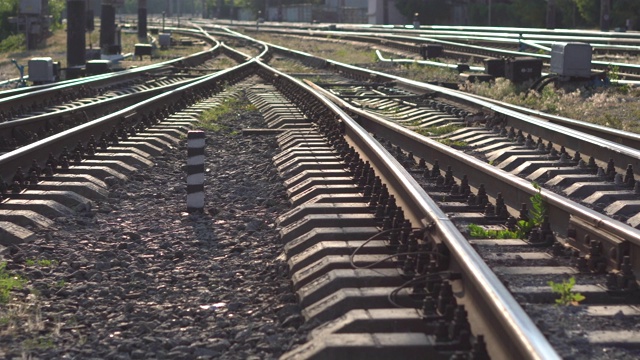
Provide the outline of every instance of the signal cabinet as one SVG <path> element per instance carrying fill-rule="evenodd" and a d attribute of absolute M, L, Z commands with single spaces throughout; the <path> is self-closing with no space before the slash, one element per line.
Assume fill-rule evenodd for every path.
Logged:
<path fill-rule="evenodd" d="M 571 43 L 556 43 L 552 44 L 551 60 L 550 64 L 551 68 L 551 72 L 563 76 L 587 78 L 591 76 L 592 47 L 587 43 L 581 43 L 573 42 Z"/>
<path fill-rule="evenodd" d="M 35 84 L 40 84 L 51 83 L 55 81 L 56 76 L 53 59 L 49 57 L 41 57 L 39 58 L 33 58 L 28 61 L 28 69 L 29 81 L 31 81 Z"/>
<path fill-rule="evenodd" d="M 506 62 L 505 59 L 497 59 L 489 58 L 484 60 L 485 72 L 495 77 L 505 77 L 505 66 Z"/>
<path fill-rule="evenodd" d="M 519 57 L 507 60 L 505 68 L 505 77 L 515 83 L 520 83 L 529 80 L 536 80 L 541 77 L 542 69 L 542 60 L 534 57 Z"/>
<path fill-rule="evenodd" d="M 42 15 L 44 10 L 46 10 L 48 4 L 48 0 L 19 0 L 19 10 L 20 14 L 38 15 Z"/>

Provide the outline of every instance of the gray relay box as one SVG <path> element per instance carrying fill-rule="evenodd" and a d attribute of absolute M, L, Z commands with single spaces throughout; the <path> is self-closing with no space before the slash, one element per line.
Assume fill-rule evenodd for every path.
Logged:
<path fill-rule="evenodd" d="M 591 76 L 591 71 L 592 49 L 590 44 L 587 43 L 571 42 L 569 43 L 556 43 L 552 44 L 551 61 L 551 72 L 563 76 L 567 76 L 587 78 Z"/>
<path fill-rule="evenodd" d="M 33 58 L 28 61 L 28 70 L 29 80 L 35 83 L 50 83 L 55 81 L 54 64 L 52 58 L 48 57 L 39 57 L 37 58 Z"/>

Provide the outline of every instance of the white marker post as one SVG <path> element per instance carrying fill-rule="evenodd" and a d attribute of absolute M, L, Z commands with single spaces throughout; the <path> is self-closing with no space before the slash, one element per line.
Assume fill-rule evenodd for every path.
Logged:
<path fill-rule="evenodd" d="M 204 192 L 204 158 L 205 136 L 204 131 L 197 130 L 195 131 L 188 131 L 187 140 L 188 153 L 187 166 L 187 211 L 191 213 L 196 212 L 202 212 L 204 208 L 205 193 Z"/>

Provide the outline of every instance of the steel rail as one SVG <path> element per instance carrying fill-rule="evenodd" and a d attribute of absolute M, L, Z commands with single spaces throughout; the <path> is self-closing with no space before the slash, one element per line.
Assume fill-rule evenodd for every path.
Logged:
<path fill-rule="evenodd" d="M 256 43 L 263 47 L 263 50 L 256 58 L 260 59 L 269 57 L 269 53 L 270 49 L 269 48 L 270 44 L 250 37 L 241 33 L 232 30 L 226 27 L 222 27 L 218 26 L 217 28 L 221 30 L 225 34 L 228 36 L 238 37 L 247 40 L 251 42 Z"/>
<path fill-rule="evenodd" d="M 480 46 L 493 47 L 499 45 L 503 45 L 518 49 L 522 43 L 528 47 L 533 48 L 537 51 L 540 50 L 551 54 L 553 44 L 561 42 L 587 42 L 574 39 L 566 39 L 566 41 L 560 41 L 531 39 L 508 37 L 492 37 L 468 35 L 444 35 L 432 34 L 427 36 L 423 35 L 425 37 L 436 39 L 460 42 Z M 593 54 L 640 54 L 640 46 L 632 45 L 600 44 L 602 43 L 589 42 L 592 48 Z M 517 50 L 524 55 L 532 52 Z"/>
<path fill-rule="evenodd" d="M 410 64 L 414 63 L 431 66 L 444 68 L 455 71 L 459 69 L 459 64 L 451 64 L 445 63 L 426 60 L 403 59 L 385 58 L 379 50 L 376 50 L 376 54 L 378 61 L 382 62 L 399 63 Z M 470 66 L 468 71 L 481 72 L 479 73 L 485 72 L 485 67 L 475 66 Z"/>
<path fill-rule="evenodd" d="M 201 37 L 208 40 L 212 45 L 211 49 L 195 53 L 188 56 L 173 59 L 163 62 L 105 74 L 101 74 L 77 79 L 70 79 L 59 82 L 15 89 L 3 91 L 0 91 L 0 109 L 8 102 L 12 102 L 17 105 L 23 101 L 31 101 L 32 98 L 40 98 L 49 91 L 65 91 L 83 86 L 101 86 L 105 84 L 110 84 L 122 81 L 129 81 L 130 77 L 152 72 L 154 73 L 171 71 L 176 65 L 181 64 L 189 66 L 200 63 L 211 56 L 217 54 L 217 48 L 220 44 L 216 39 L 210 36 L 203 31 L 197 32 L 184 29 L 179 31 L 183 33 Z"/>
<path fill-rule="evenodd" d="M 6 179 L 11 179 L 19 166 L 27 170 L 33 160 L 43 164 L 47 159 L 49 153 L 58 154 L 66 147 L 72 147 L 79 142 L 83 143 L 93 135 L 98 139 L 103 132 L 108 133 L 118 124 L 128 120 L 138 118 L 141 112 L 159 109 L 179 101 L 183 95 L 187 95 L 189 91 L 193 91 L 201 87 L 228 82 L 232 83 L 238 78 L 242 76 L 254 66 L 254 59 L 231 68 L 223 70 L 214 74 L 204 76 L 188 84 L 145 100 L 110 114 L 23 147 L 0 156 L 0 176 Z"/>
<path fill-rule="evenodd" d="M 336 31 L 315 31 L 293 30 L 284 31 L 282 30 L 269 30 L 273 32 L 302 36 L 325 37 L 328 35 L 354 41 L 377 43 L 377 44 L 400 48 L 400 49 L 414 53 L 419 53 L 419 45 L 415 45 L 387 42 L 386 44 L 383 39 L 396 39 L 400 41 L 417 43 L 431 43 L 440 44 L 452 51 L 457 51 L 466 53 L 471 50 L 471 54 L 479 55 L 493 58 L 510 57 L 520 57 L 524 56 L 538 58 L 542 59 L 548 63 L 550 59 L 550 55 L 533 53 L 525 53 L 513 50 L 500 49 L 461 43 L 431 38 L 421 35 L 417 37 L 404 35 L 396 35 L 369 33 L 348 33 Z M 592 60 L 592 65 L 594 69 L 606 71 L 613 67 L 617 67 L 620 76 L 625 76 L 633 78 L 640 77 L 640 65 L 624 63 Z"/>
<path fill-rule="evenodd" d="M 613 128 L 564 117 L 550 114 L 544 112 L 523 107 L 469 93 L 463 93 L 465 94 L 487 102 L 493 103 L 499 106 L 516 111 L 520 113 L 529 115 L 576 130 L 602 138 L 618 144 L 626 146 L 633 149 L 640 149 L 640 134 L 634 133 Z"/>
<path fill-rule="evenodd" d="M 557 29 L 535 28 L 501 27 L 479 26 L 422 25 L 418 29 L 411 24 L 400 25 L 352 24 L 348 23 L 332 24 L 321 23 L 313 24 L 306 22 L 284 22 L 266 21 L 260 24 L 260 28 L 279 28 L 313 30 L 319 31 L 328 30 L 382 32 L 408 33 L 413 34 L 419 33 L 432 34 L 480 34 L 485 33 L 489 36 L 517 37 L 521 34 L 525 37 L 533 38 L 537 36 L 550 37 L 555 37 L 559 39 L 564 39 L 572 37 L 582 38 L 590 38 L 604 42 L 620 42 L 626 40 L 636 44 L 640 43 L 640 33 L 635 31 L 629 32 L 605 32 L 597 30 L 583 29 Z M 217 23 L 230 27 L 256 27 L 256 21 L 239 21 L 235 19 L 232 23 L 224 19 L 217 19 Z M 200 23 L 210 23 L 210 20 L 192 19 L 192 21 Z"/>
<path fill-rule="evenodd" d="M 467 102 L 504 116 L 510 125 L 525 132 L 581 152 L 581 154 L 591 154 L 595 157 L 605 152 L 608 158 L 612 158 L 620 172 L 626 169 L 619 164 L 631 164 L 635 169 L 640 169 L 640 150 L 619 144 L 602 138 L 536 118 L 453 90 L 438 86 L 419 82 L 330 60 L 325 60 L 333 70 L 345 73 L 355 73 L 362 77 L 379 81 L 392 81 L 398 86 L 417 93 L 432 92 L 459 101 Z M 551 218 L 565 220 L 568 226 L 570 213 L 578 214 L 594 227 L 603 229 L 628 241 L 636 247 L 640 246 L 640 231 L 620 222 L 611 219 L 548 191 L 544 191 L 544 198 L 552 204 L 556 210 L 549 214 Z M 513 194 L 504 194 L 512 200 L 511 206 L 517 208 L 536 192 L 527 181 L 513 175 L 504 177 L 505 185 L 520 185 Z M 469 159 L 473 165 L 466 165 L 470 176 L 476 176 L 481 182 L 489 183 L 502 174 L 502 170 L 492 169 L 486 171 L 476 170 L 487 166 L 475 159 Z M 423 137 L 412 131 L 403 128 L 402 135 L 404 139 L 409 132 L 420 140 L 420 145 L 415 145 L 407 150 L 419 154 L 424 151 Z M 275 45 L 270 45 L 271 49 L 293 55 L 298 58 L 306 56 L 305 53 L 288 49 Z M 551 228 L 560 233 L 566 233 L 567 228 L 559 225 L 556 221 Z M 438 158 L 439 153 L 427 154 L 426 160 Z M 432 149 L 444 149 L 444 144 L 434 143 Z M 492 196 L 497 196 L 497 191 L 493 190 Z M 467 161 L 458 160 L 461 164 Z"/>
<path fill-rule="evenodd" d="M 461 171 L 478 184 L 494 184 L 491 188 L 487 188 L 487 192 L 496 197 L 498 192 L 502 192 L 506 203 L 517 209 L 522 203 L 526 203 L 531 196 L 536 194 L 537 190 L 532 187 L 529 181 L 512 174 L 507 173 L 462 152 L 455 150 L 434 140 L 430 139 L 400 125 L 394 123 L 379 116 L 357 108 L 349 104 L 335 95 L 325 91 L 325 95 L 351 113 L 358 115 L 360 120 L 367 119 L 363 126 L 371 132 L 382 134 L 386 138 L 401 143 L 405 150 L 413 152 L 416 156 L 426 159 L 448 159 L 450 165 L 457 171 Z M 567 233 L 570 216 L 578 216 L 594 227 L 603 229 L 624 239 L 640 248 L 640 230 L 636 229 L 554 193 L 542 188 L 541 193 L 545 201 L 550 206 L 549 217 L 554 220 L 551 225 L 553 230 L 559 233 Z"/>
<path fill-rule="evenodd" d="M 456 101 L 462 101 L 477 107 L 483 108 L 504 116 L 510 125 L 532 135 L 557 143 L 562 144 L 569 148 L 579 151 L 583 154 L 592 155 L 597 158 L 602 152 L 606 152 L 608 156 L 614 160 L 621 172 L 627 164 L 631 164 L 635 169 L 640 169 L 640 150 L 630 147 L 583 132 L 545 121 L 540 120 L 536 118 L 457 91 L 434 85 L 419 82 L 404 78 L 333 61 L 327 60 L 334 68 L 367 74 L 370 78 L 374 76 L 383 81 L 391 81 L 396 82 L 398 86 L 403 87 L 408 90 L 420 93 L 425 92 L 433 92 Z M 271 45 L 275 50 L 280 47 Z"/>
<path fill-rule="evenodd" d="M 55 125 L 58 120 L 64 122 L 67 118 L 77 116 L 90 119 L 92 115 L 98 113 L 103 114 L 114 109 L 121 109 L 125 103 L 129 106 L 136 102 L 149 98 L 163 92 L 171 90 L 197 80 L 197 78 L 183 80 L 170 84 L 133 93 L 105 99 L 90 103 L 74 108 L 56 111 L 52 111 L 42 114 L 27 117 L 16 120 L 0 123 L 0 138 L 11 139 L 14 129 L 37 133 L 44 123 Z"/>
<path fill-rule="evenodd" d="M 14 135 L 16 129 L 28 136 L 29 133 L 41 134 L 44 122 L 51 127 L 62 126 L 69 126 L 66 124 L 77 124 L 85 119 L 88 121 L 97 115 L 101 115 L 113 110 L 128 106 L 136 102 L 189 83 L 196 80 L 192 78 L 165 85 L 131 94 L 120 95 L 105 99 L 89 102 L 83 105 L 67 109 L 47 112 L 2 123 L 0 123 L 0 139 L 11 139 Z M 251 56 L 243 54 L 221 43 L 217 43 L 215 50 L 216 53 L 223 53 L 240 63 L 247 61 Z"/>
<path fill-rule="evenodd" d="M 456 260 L 454 268 L 463 270 L 464 275 L 465 295 L 474 299 L 468 304 L 473 317 L 483 320 L 482 330 L 487 339 L 488 352 L 497 358 L 540 359 L 560 359 L 555 351 L 497 277 L 487 266 L 456 227 L 438 207 L 435 203 L 398 162 L 383 148 L 381 144 L 370 136 L 365 129 L 327 98 L 316 94 L 306 85 L 281 72 L 276 72 L 280 81 L 286 81 L 299 87 L 301 91 L 309 92 L 333 112 L 345 125 L 344 135 L 348 142 L 357 147 L 362 159 L 369 162 L 389 188 L 390 193 L 395 193 L 400 205 L 405 209 L 406 216 L 422 226 L 433 224 L 435 230 L 429 233 L 433 238 L 446 244 Z M 269 69 L 264 63 L 258 62 L 261 67 Z"/>
<path fill-rule="evenodd" d="M 405 41 L 421 41 L 431 43 L 442 44 L 445 48 L 448 47 L 452 50 L 463 51 L 468 51 L 464 49 L 472 49 L 479 54 L 497 58 L 504 57 L 519 57 L 524 56 L 538 58 L 542 59 L 546 61 L 550 61 L 551 55 L 547 54 L 525 53 L 513 50 L 500 49 L 470 44 L 465 44 L 456 42 L 437 39 L 420 35 L 420 38 L 394 35 L 384 35 L 384 38 L 388 38 L 397 39 Z M 640 65 L 625 63 L 592 60 L 592 66 L 596 69 L 604 71 L 608 70 L 612 67 L 618 67 L 620 73 L 627 74 L 631 76 L 640 74 Z"/>
<path fill-rule="evenodd" d="M 499 37 L 521 37 L 531 39 L 547 39 L 553 41 L 587 41 L 591 42 L 616 43 L 627 42 L 631 44 L 640 45 L 640 33 L 634 32 L 605 32 L 582 29 L 578 30 L 564 29 L 552 29 L 505 27 L 459 26 L 422 25 L 417 29 L 412 26 L 366 25 L 352 24 L 340 24 L 338 29 L 347 31 L 391 32 L 413 34 L 419 33 L 423 34 L 456 35 L 463 35 L 486 34 L 486 36 Z M 307 28 L 311 28 L 321 30 L 328 27 L 320 25 L 312 27 L 305 24 Z"/>

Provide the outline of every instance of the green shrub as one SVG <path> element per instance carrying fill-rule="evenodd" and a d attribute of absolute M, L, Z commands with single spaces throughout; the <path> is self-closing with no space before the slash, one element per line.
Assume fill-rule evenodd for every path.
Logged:
<path fill-rule="evenodd" d="M 26 49 L 25 44 L 25 38 L 24 34 L 18 34 L 16 35 L 11 35 L 6 38 L 0 42 L 0 53 L 6 53 L 23 51 Z"/>

